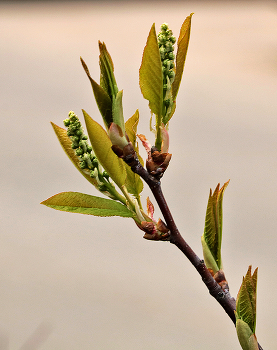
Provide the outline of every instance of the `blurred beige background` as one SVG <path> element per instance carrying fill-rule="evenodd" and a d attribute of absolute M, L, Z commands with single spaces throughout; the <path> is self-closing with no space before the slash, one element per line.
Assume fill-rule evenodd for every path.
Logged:
<path fill-rule="evenodd" d="M 1 167 L 0 298 L 0 349 L 87 350 L 91 349 L 150 350 L 179 350 L 183 349 L 228 350 L 240 349 L 233 326 L 218 304 L 211 298 L 196 272 L 182 254 L 171 244 L 145 241 L 131 219 L 110 218 L 106 219 L 55 211 L 38 204 L 59 191 L 77 191 L 97 195 L 96 191 L 79 174 L 64 154 L 49 124 L 50 120 L 60 125 L 70 109 L 80 116 L 82 108 L 100 122 L 100 118 L 89 82 L 79 62 L 80 55 L 84 58 L 94 78 L 99 79 L 97 40 L 105 41 L 113 59 L 119 88 L 124 90 L 124 112 L 126 120 L 139 107 L 141 119 L 138 131 L 153 140 L 149 127 L 149 110 L 139 91 L 138 76 L 142 53 L 150 27 L 154 21 L 158 30 L 161 23 L 168 22 L 177 37 L 184 18 L 193 11 L 191 39 L 182 83 L 177 100 L 177 109 L 170 126 L 172 162 L 163 179 L 164 191 L 181 232 L 192 247 L 201 256 L 200 237 L 203 231 L 205 211 L 210 188 L 231 179 L 224 198 L 223 260 L 231 291 L 235 297 L 248 265 L 259 266 L 257 336 L 264 350 L 274 349 L 276 345 L 277 232 L 277 9 L 276 2 L 260 1 L 219 1 L 61 2 L 0 2 Z"/>

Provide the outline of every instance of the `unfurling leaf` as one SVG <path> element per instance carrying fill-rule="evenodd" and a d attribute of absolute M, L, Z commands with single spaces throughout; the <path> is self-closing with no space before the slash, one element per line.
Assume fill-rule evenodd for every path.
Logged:
<path fill-rule="evenodd" d="M 80 161 L 74 150 L 72 148 L 72 142 L 68 136 L 66 130 L 62 128 L 51 122 L 51 124 L 62 147 L 69 158 L 73 163 L 75 166 L 88 181 L 98 188 L 98 184 L 97 180 L 91 177 L 88 172 L 83 169 L 81 169 L 80 165 Z"/>
<path fill-rule="evenodd" d="M 236 302 L 236 309 L 237 317 L 242 320 L 248 324 L 252 332 L 255 333 L 256 321 L 256 303 L 257 281 L 257 268 L 251 277 L 251 266 L 249 266 L 246 276 L 243 279 L 242 284 L 239 291 Z"/>
<path fill-rule="evenodd" d="M 222 208 L 223 194 L 229 182 L 229 181 L 223 185 L 221 189 L 217 186 L 213 194 L 211 190 L 210 191 L 206 214 L 205 223 L 204 233 L 201 238 L 203 249 L 203 253 L 205 262 L 208 268 L 212 270 L 214 274 L 222 268 L 221 253 L 222 229 Z"/>
<path fill-rule="evenodd" d="M 182 77 L 185 61 L 189 42 L 190 36 L 191 24 L 191 20 L 193 13 L 191 13 L 185 20 L 182 25 L 179 36 L 177 44 L 176 66 L 176 73 L 175 78 L 172 85 L 172 92 L 173 100 L 175 100 L 177 95 Z"/>
<path fill-rule="evenodd" d="M 82 65 L 91 83 L 98 108 L 102 116 L 106 129 L 108 129 L 113 120 L 112 117 L 112 101 L 110 97 L 106 91 L 98 84 L 93 80 L 91 76 L 87 66 L 83 60 L 84 59 L 80 58 L 81 60 Z"/>
<path fill-rule="evenodd" d="M 249 266 L 247 273 L 243 279 L 242 284 L 238 293 L 236 304 L 236 328 L 239 341 L 243 350 L 258 350 L 258 345 L 257 340 L 255 335 L 256 321 L 256 305 L 257 283 L 257 267 L 254 272 L 251 276 L 251 266 Z"/>
<path fill-rule="evenodd" d="M 139 73 L 141 91 L 145 99 L 149 100 L 149 106 L 152 113 L 159 117 L 161 117 L 163 101 L 163 80 L 162 67 L 159 49 L 157 39 L 155 28 L 155 24 L 153 24 L 151 28 L 143 54 L 142 61 Z"/>
<path fill-rule="evenodd" d="M 109 216 L 134 217 L 134 214 L 128 208 L 120 203 L 113 200 L 102 198 L 81 193 L 77 192 L 64 192 L 57 194 L 40 203 L 57 210 L 84 214 L 104 217 Z"/>
<path fill-rule="evenodd" d="M 112 143 L 107 134 L 100 124 L 95 121 L 84 111 L 83 112 L 84 116 L 88 133 L 92 147 L 97 158 L 100 163 L 110 176 L 115 183 L 121 188 L 125 184 L 126 175 L 125 166 L 123 160 L 117 157 L 110 147 L 112 147 Z"/>

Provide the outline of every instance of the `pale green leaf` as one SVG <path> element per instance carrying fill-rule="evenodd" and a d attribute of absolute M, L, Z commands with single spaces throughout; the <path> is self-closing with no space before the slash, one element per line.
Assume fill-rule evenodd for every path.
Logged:
<path fill-rule="evenodd" d="M 75 152 L 71 147 L 72 143 L 70 139 L 67 134 L 67 131 L 64 129 L 51 122 L 51 124 L 60 143 L 65 152 L 69 158 L 73 163 L 75 166 L 86 179 L 96 187 L 98 188 L 98 184 L 96 179 L 94 179 L 89 175 L 89 171 L 84 170 L 86 169 L 81 169 L 79 165 L 80 163 L 79 159 Z"/>
<path fill-rule="evenodd" d="M 187 53 L 190 36 L 191 24 L 191 20 L 193 13 L 191 13 L 185 20 L 182 25 L 180 32 L 179 37 L 177 44 L 176 66 L 176 73 L 175 78 L 172 85 L 172 90 L 173 100 L 175 100 L 177 95 L 182 77 L 185 61 Z"/>
<path fill-rule="evenodd" d="M 53 196 L 46 200 L 41 203 L 49 207 L 57 210 L 84 214 L 105 217 L 110 216 L 133 217 L 133 213 L 125 206 L 120 203 L 113 200 L 102 198 L 81 193 L 77 192 L 63 192 Z"/>
<path fill-rule="evenodd" d="M 88 133 L 92 147 L 96 156 L 103 167 L 107 172 L 115 183 L 120 187 L 124 185 L 126 177 L 126 173 L 125 166 L 123 160 L 117 157 L 111 148 L 112 144 L 105 130 L 84 111 L 83 112 L 84 116 Z"/>
<path fill-rule="evenodd" d="M 157 116 L 161 116 L 163 100 L 163 80 L 162 67 L 159 49 L 157 39 L 155 28 L 155 24 L 153 24 L 151 28 L 143 54 L 141 66 L 139 71 L 140 85 L 141 91 L 145 99 L 149 100 L 149 105 L 151 112 Z"/>

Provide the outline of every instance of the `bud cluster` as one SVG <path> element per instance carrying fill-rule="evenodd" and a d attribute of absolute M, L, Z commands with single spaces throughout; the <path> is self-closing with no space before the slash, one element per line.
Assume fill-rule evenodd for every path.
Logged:
<path fill-rule="evenodd" d="M 69 118 L 64 120 L 64 124 L 67 128 L 67 134 L 70 138 L 72 142 L 72 149 L 74 149 L 76 154 L 80 160 L 80 165 L 81 169 L 88 169 L 93 171 L 95 167 L 99 166 L 96 157 L 92 153 L 92 148 L 87 141 L 88 137 L 83 133 L 83 129 L 80 122 L 78 118 L 73 111 L 69 111 Z"/>
<path fill-rule="evenodd" d="M 173 44 L 176 42 L 176 38 L 172 35 L 172 31 L 168 28 L 168 24 L 165 23 L 161 25 L 161 30 L 158 34 L 158 42 L 159 48 L 162 64 L 163 76 L 164 90 L 165 94 L 170 89 L 175 77 L 175 71 L 174 66 L 175 68 L 174 62 L 175 56 L 173 52 L 174 48 Z"/>
<path fill-rule="evenodd" d="M 78 157 L 80 161 L 80 168 L 88 171 L 91 177 L 96 179 L 98 183 L 98 187 L 100 191 L 109 191 L 109 188 L 111 185 L 109 181 L 109 175 L 106 171 L 100 172 L 100 165 L 98 160 L 92 151 L 92 147 L 87 142 L 88 137 L 84 134 L 82 126 L 76 114 L 72 111 L 70 111 L 67 119 L 64 120 L 64 124 L 67 128 L 67 134 L 70 138 L 72 142 L 72 147 L 75 151 L 75 153 Z"/>

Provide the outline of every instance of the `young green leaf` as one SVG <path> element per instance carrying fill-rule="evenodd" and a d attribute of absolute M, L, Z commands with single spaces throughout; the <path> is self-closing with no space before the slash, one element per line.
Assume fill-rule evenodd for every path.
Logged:
<path fill-rule="evenodd" d="M 97 105 L 99 110 L 101 114 L 107 130 L 112 122 L 113 121 L 112 116 L 112 101 L 110 97 L 106 91 L 98 84 L 93 80 L 91 76 L 87 66 L 83 60 L 84 59 L 80 58 L 81 60 L 82 65 L 91 83 Z"/>
<path fill-rule="evenodd" d="M 96 156 L 100 163 L 110 176 L 117 185 L 121 188 L 125 184 L 126 175 L 125 166 L 123 160 L 118 158 L 112 150 L 112 144 L 105 130 L 95 121 L 83 110 L 83 112 L 90 141 Z"/>
<path fill-rule="evenodd" d="M 152 113 L 161 118 L 162 109 L 163 101 L 163 80 L 162 67 L 159 49 L 157 39 L 155 28 L 155 24 L 153 24 L 151 28 L 143 54 L 141 66 L 139 71 L 140 85 L 141 90 L 143 97 L 149 101 L 149 106 Z"/>
<path fill-rule="evenodd" d="M 229 182 L 228 180 L 219 190 L 219 183 L 212 195 L 211 189 L 210 192 L 206 213 L 204 233 L 201 238 L 202 242 L 204 258 L 206 264 L 208 268 L 212 269 L 214 273 L 221 269 L 222 269 L 221 252 L 222 230 L 222 208 L 223 194 Z"/>
<path fill-rule="evenodd" d="M 57 194 L 42 202 L 41 203 L 51 208 L 62 211 L 105 217 L 110 216 L 133 217 L 133 213 L 125 206 L 120 203 L 113 200 L 102 198 L 81 193 L 77 192 L 64 192 Z"/>
<path fill-rule="evenodd" d="M 51 124 L 60 143 L 65 152 L 69 158 L 75 166 L 86 179 L 96 187 L 98 188 L 98 184 L 97 180 L 91 177 L 88 172 L 80 168 L 80 161 L 74 150 L 72 148 L 72 142 L 68 136 L 66 130 L 58 126 L 52 122 L 51 123 Z"/>
<path fill-rule="evenodd" d="M 193 13 L 191 13 L 185 20 L 182 25 L 179 36 L 177 44 L 176 66 L 176 73 L 174 81 L 172 85 L 172 90 L 173 100 L 175 100 L 178 92 L 183 72 L 189 42 L 190 36 L 191 24 L 191 20 Z"/>

